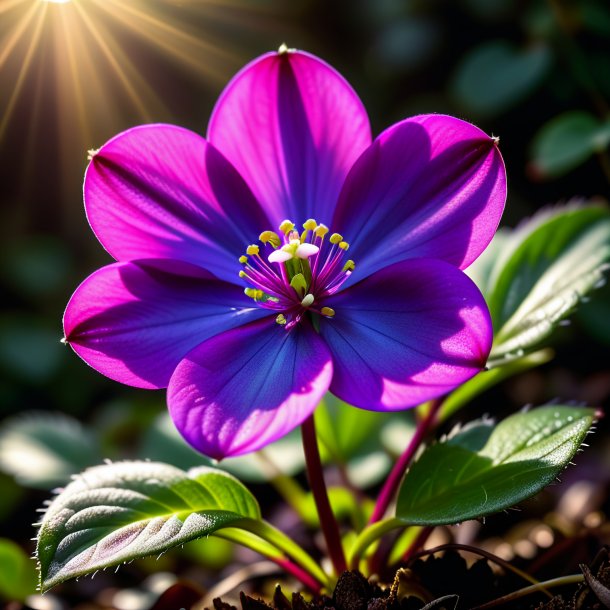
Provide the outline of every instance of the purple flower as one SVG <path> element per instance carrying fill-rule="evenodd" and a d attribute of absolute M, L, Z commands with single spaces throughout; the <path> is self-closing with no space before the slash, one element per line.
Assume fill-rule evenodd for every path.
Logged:
<path fill-rule="evenodd" d="M 128 130 L 109 141 L 94 155 L 85 176 L 84 193 L 87 217 L 99 241 L 118 262 L 96 271 L 80 285 L 67 306 L 64 321 L 66 340 L 87 363 L 112 379 L 141 388 L 168 388 L 168 404 L 173 421 L 188 443 L 215 459 L 256 450 L 282 436 L 307 419 L 327 390 L 357 407 L 387 411 L 407 408 L 448 392 L 481 370 L 490 350 L 492 334 L 488 310 L 479 291 L 461 270 L 477 258 L 495 233 L 506 197 L 505 170 L 495 140 L 467 122 L 443 115 L 421 115 L 396 123 L 371 142 L 368 117 L 357 95 L 339 74 L 313 55 L 285 50 L 257 58 L 233 78 L 215 105 L 206 140 L 191 131 L 168 125 L 147 125 Z"/>

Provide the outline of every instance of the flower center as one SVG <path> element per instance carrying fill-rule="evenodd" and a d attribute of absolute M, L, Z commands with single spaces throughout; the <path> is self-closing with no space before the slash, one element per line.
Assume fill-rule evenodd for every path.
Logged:
<path fill-rule="evenodd" d="M 323 304 L 325 299 L 337 292 L 353 271 L 355 266 L 353 260 L 344 260 L 349 245 L 340 234 L 334 233 L 327 238 L 329 228 L 309 218 L 303 225 L 303 231 L 299 234 L 293 222 L 286 220 L 279 225 L 279 234 L 272 231 L 264 231 L 259 237 L 262 246 L 255 244 L 248 246 L 246 254 L 238 258 L 245 268 L 238 274 L 251 285 L 245 289 L 245 294 L 253 299 L 259 306 L 277 311 L 276 322 L 289 328 L 296 325 L 308 312 L 332 318 L 336 312 Z"/>

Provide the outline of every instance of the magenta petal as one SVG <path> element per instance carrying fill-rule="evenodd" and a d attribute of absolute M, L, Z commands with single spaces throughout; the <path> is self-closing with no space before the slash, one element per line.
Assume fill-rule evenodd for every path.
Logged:
<path fill-rule="evenodd" d="M 232 282 L 238 282 L 239 265 L 237 260 L 244 250 L 269 224 L 254 197 L 237 172 L 225 158 L 202 138 L 191 131 L 168 125 L 146 125 L 123 132 L 104 145 L 94 156 L 87 170 L 84 187 L 85 205 L 89 221 L 100 242 L 116 260 L 131 260 L 147 258 L 170 258 L 191 262 L 211 270 L 217 276 Z"/>
<path fill-rule="evenodd" d="M 412 259 L 383 269 L 324 303 L 337 311 L 334 319 L 322 319 L 320 331 L 330 348 L 333 356 L 334 374 L 331 391 L 346 402 L 366 409 L 390 411 L 413 406 L 447 393 L 480 371 L 484 366 L 491 347 L 492 335 L 491 321 L 484 299 L 474 284 L 463 272 L 443 261 L 432 259 Z"/>
<path fill-rule="evenodd" d="M 312 217 L 327 224 L 330 220 L 344 179 L 355 160 L 371 141 L 369 121 L 361 101 L 347 82 L 333 69 L 318 58 L 303 52 L 268 53 L 249 64 L 233 78 L 218 101 L 209 124 L 208 138 L 237 168 L 276 225 L 287 217 L 298 223 Z"/>
<path fill-rule="evenodd" d="M 218 335 L 196 348 L 180 363 L 171 379 L 168 389 L 168 404 L 171 416 L 177 428 L 188 442 L 200 452 L 217 459 L 247 453 L 258 449 L 290 432 L 311 414 L 328 388 L 332 375 L 332 363 L 329 351 L 321 338 L 308 324 L 301 324 L 289 331 L 275 323 L 273 316 Z"/>
<path fill-rule="evenodd" d="M 252 300 L 245 297 L 241 288 L 214 278 L 210 273 L 187 263 L 168 260 L 146 260 L 129 263 L 116 263 L 103 268 L 94 273 L 79 286 L 69 302 L 64 317 L 64 328 L 67 341 L 82 358 L 95 369 L 113 379 L 126 384 L 146 388 L 165 388 L 177 364 L 191 349 L 213 335 L 269 314 L 257 306 L 252 309 Z"/>
<path fill-rule="evenodd" d="M 332 227 L 343 235 L 351 243 L 350 256 L 356 263 L 356 277 L 361 278 L 385 266 L 408 258 L 423 257 L 439 258 L 463 269 L 477 258 L 492 238 L 501 217 L 506 197 L 506 177 L 502 158 L 494 140 L 472 124 L 452 117 L 440 115 L 421 115 L 401 122 L 384 131 L 360 158 L 348 176 L 340 197 Z"/>

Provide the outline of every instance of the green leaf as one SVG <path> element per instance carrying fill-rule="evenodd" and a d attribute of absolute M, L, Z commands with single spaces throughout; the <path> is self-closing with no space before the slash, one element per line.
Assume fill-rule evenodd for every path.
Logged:
<path fill-rule="evenodd" d="M 465 109 L 480 116 L 492 116 L 500 114 L 518 102 L 533 90 L 542 80 L 546 74 L 551 63 L 551 54 L 549 48 L 543 45 L 539 45 L 520 50 L 501 40 L 497 40 L 485 44 L 476 48 L 464 58 L 456 73 L 452 83 L 452 93 L 457 102 Z"/>
<path fill-rule="evenodd" d="M 332 459 L 345 464 L 349 459 L 363 451 L 369 452 L 375 445 L 379 445 L 376 438 L 388 414 L 356 408 L 327 393 L 315 412 L 316 431 L 320 442 L 323 457 Z"/>
<path fill-rule="evenodd" d="M 535 177 L 544 178 L 553 178 L 566 173 L 583 163 L 595 153 L 604 151 L 610 142 L 610 122 L 603 122 L 591 114 L 581 111 L 571 111 L 555 117 L 543 126 L 533 139 L 530 170 Z"/>
<path fill-rule="evenodd" d="M 39 531 L 37 549 L 43 591 L 65 580 L 138 558 L 160 553 L 194 539 L 209 535 L 222 528 L 239 527 L 243 519 L 260 520 L 261 516 L 257 501 L 237 479 L 219 470 L 203 467 L 186 472 L 165 464 L 148 462 L 122 462 L 89 468 L 60 493 L 48 508 Z"/>
<path fill-rule="evenodd" d="M 490 282 L 487 298 L 495 329 L 495 336 L 489 364 L 493 366 L 520 356 L 538 346 L 578 304 L 590 292 L 605 282 L 604 273 L 610 260 L 610 212 L 605 208 L 591 205 L 581 207 L 572 205 L 538 214 L 520 229 L 514 232 L 501 257 L 497 259 Z"/>
<path fill-rule="evenodd" d="M 35 564 L 29 556 L 15 543 L 8 539 L 0 538 L 0 597 L 9 600 L 16 600 L 25 601 L 26 597 L 35 593 L 36 589 L 37 577 Z"/>
<path fill-rule="evenodd" d="M 488 515 L 509 508 L 535 494 L 554 480 L 569 463 L 583 441 L 593 422 L 595 412 L 591 409 L 562 406 L 545 406 L 530 411 L 515 414 L 497 425 L 482 448 L 477 450 L 488 431 L 483 424 L 468 428 L 450 439 L 428 447 L 407 473 L 398 495 L 396 516 L 407 525 L 432 525 L 451 524 Z"/>
<path fill-rule="evenodd" d="M 101 461 L 101 457 L 93 435 L 75 419 L 59 413 L 52 413 L 32 411 L 4 421 L 0 429 L 0 469 L 14 476 L 21 485 L 35 488 L 48 489 L 68 483 L 72 474 Z"/>

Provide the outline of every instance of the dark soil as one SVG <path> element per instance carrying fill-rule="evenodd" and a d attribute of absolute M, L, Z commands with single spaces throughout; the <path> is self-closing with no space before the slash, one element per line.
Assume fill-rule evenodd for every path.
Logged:
<path fill-rule="evenodd" d="M 463 557 L 455 551 L 448 551 L 441 557 L 432 556 L 424 560 L 418 560 L 408 569 L 399 569 L 391 586 L 385 588 L 368 581 L 357 571 L 345 572 L 341 575 L 332 596 L 319 596 L 308 601 L 299 593 L 293 593 L 289 599 L 278 585 L 270 602 L 240 593 L 241 610 L 463 610 L 473 610 L 525 586 L 513 575 L 499 575 L 494 573 L 486 560 L 481 559 L 468 567 Z M 504 601 L 493 606 L 503 610 L 596 610 L 610 607 L 610 562 L 605 548 L 590 566 L 580 566 L 586 581 L 581 584 L 562 587 L 562 594 L 549 600 L 541 594 L 528 595 L 517 599 Z M 234 606 L 215 598 L 213 610 L 239 610 Z"/>

